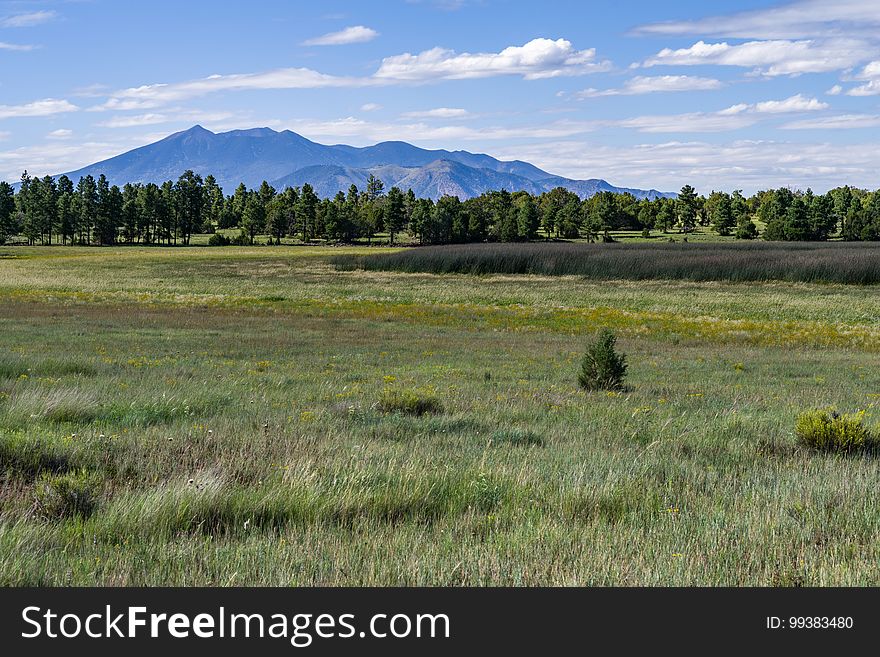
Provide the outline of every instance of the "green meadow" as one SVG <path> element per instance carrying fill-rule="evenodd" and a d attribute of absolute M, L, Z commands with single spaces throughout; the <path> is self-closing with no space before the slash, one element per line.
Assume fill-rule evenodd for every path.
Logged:
<path fill-rule="evenodd" d="M 880 584 L 880 462 L 872 453 L 822 454 L 798 446 L 793 432 L 798 414 L 811 408 L 863 412 L 867 427 L 880 432 L 880 302 L 877 286 L 783 282 L 591 280 L 577 276 L 436 274 L 336 269 L 337 257 L 393 252 L 388 248 L 266 246 L 215 248 L 0 248 L 0 585 L 702 585 L 815 586 Z M 624 391 L 584 392 L 576 383 L 584 348 L 603 326 L 613 329 L 630 366 Z"/>

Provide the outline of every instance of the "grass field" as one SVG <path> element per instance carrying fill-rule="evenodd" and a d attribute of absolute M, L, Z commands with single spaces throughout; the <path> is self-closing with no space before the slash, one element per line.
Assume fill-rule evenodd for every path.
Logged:
<path fill-rule="evenodd" d="M 333 257 L 378 252 L 354 248 L 0 248 L 0 585 L 880 585 L 880 461 L 868 455 L 832 456 L 797 448 L 792 431 L 799 411 L 833 406 L 843 411 L 865 411 L 869 427 L 880 426 L 880 307 L 877 286 L 771 282 L 597 281 L 570 276 L 433 274 L 335 269 Z M 577 366 L 588 340 L 603 325 L 614 329 L 630 362 L 627 391 L 587 393 L 576 388 Z M 409 398 L 431 401 L 420 415 L 396 411 Z"/>

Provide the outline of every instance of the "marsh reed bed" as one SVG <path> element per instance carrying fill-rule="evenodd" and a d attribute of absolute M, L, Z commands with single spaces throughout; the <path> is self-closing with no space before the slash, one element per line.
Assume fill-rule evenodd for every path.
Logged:
<path fill-rule="evenodd" d="M 643 280 L 653 279 L 744 282 L 757 281 L 821 282 L 866 285 L 880 282 L 880 244 L 864 243 L 728 243 L 592 244 L 555 243 L 496 243 L 418 247 L 397 252 L 374 255 L 346 255 L 335 258 L 334 263 L 340 269 L 361 268 L 365 270 L 483 275 L 494 274 L 573 275 L 593 279 Z"/>

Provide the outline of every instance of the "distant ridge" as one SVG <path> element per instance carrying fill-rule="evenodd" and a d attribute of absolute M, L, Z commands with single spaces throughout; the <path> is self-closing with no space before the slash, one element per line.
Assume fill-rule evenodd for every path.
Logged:
<path fill-rule="evenodd" d="M 585 198 L 602 191 L 628 192 L 640 199 L 676 196 L 656 190 L 618 188 L 601 179 L 575 180 L 553 175 L 523 161 L 501 161 L 487 155 L 464 151 L 426 150 L 398 140 L 361 148 L 344 145 L 321 145 L 289 130 L 278 132 L 267 127 L 214 133 L 198 125 L 187 130 L 175 133 L 161 140 L 66 174 L 75 181 L 82 176 L 104 174 L 112 184 L 160 182 L 177 179 L 188 168 L 202 175 L 213 174 L 226 193 L 231 193 L 240 182 L 255 189 L 264 179 L 278 189 L 310 183 L 321 197 L 330 197 L 354 184 L 362 188 L 371 173 L 381 179 L 387 188 L 397 186 L 404 190 L 412 189 L 417 196 L 436 199 L 446 194 L 465 199 L 493 190 L 524 191 L 536 194 L 561 186 Z"/>

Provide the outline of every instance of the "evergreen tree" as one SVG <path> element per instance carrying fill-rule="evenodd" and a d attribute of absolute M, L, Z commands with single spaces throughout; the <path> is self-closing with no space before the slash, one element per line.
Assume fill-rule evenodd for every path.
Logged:
<path fill-rule="evenodd" d="M 395 233 L 399 232 L 404 229 L 406 218 L 406 198 L 400 189 L 396 187 L 392 187 L 389 191 L 384 204 L 384 224 L 390 235 L 390 242 L 393 246 Z"/>
<path fill-rule="evenodd" d="M 531 195 L 526 193 L 519 196 L 516 203 L 518 238 L 526 240 L 533 240 L 537 237 L 541 219 L 536 202 Z"/>
<path fill-rule="evenodd" d="M 314 228 L 316 223 L 316 211 L 319 200 L 310 184 L 306 183 L 302 186 L 297 202 L 295 210 L 296 221 L 300 224 L 301 230 L 301 238 L 303 242 L 308 242 L 311 238 L 311 232 Z"/>
<path fill-rule="evenodd" d="M 695 229 L 698 207 L 697 194 L 693 187 L 689 185 L 684 185 L 681 189 L 676 202 L 676 212 L 683 232 L 689 232 Z"/>
<path fill-rule="evenodd" d="M 14 221 L 15 209 L 15 199 L 13 186 L 4 181 L 0 181 L 0 245 L 4 244 L 17 233 L 17 227 Z"/>

